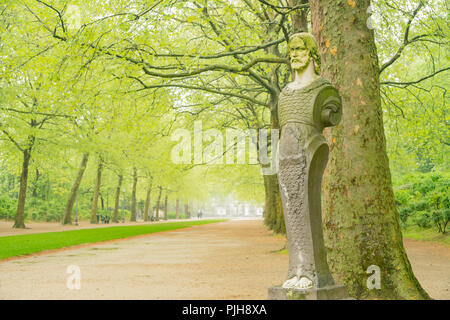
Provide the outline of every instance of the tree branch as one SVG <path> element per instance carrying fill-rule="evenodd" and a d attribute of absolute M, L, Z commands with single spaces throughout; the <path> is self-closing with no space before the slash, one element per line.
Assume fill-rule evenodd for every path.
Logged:
<path fill-rule="evenodd" d="M 434 72 L 433 73 L 418 80 L 414 81 L 406 82 L 402 82 L 386 81 L 379 83 L 382 85 L 386 85 L 399 86 L 404 88 L 409 86 L 417 84 L 425 80 L 429 79 L 442 72 L 444 72 L 448 70 L 450 70 L 450 67 L 448 67 Z"/>
<path fill-rule="evenodd" d="M 267 107 L 268 105 L 265 103 L 251 97 L 237 93 L 227 92 L 220 90 L 205 87 L 189 85 L 179 84 L 163 84 L 149 85 L 145 84 L 142 80 L 136 77 L 132 76 L 127 76 L 128 78 L 133 79 L 137 81 L 141 84 L 143 88 L 138 91 L 149 89 L 162 88 L 183 88 L 193 90 L 197 90 L 225 96 L 229 96 L 249 101 L 255 104 Z"/>
<path fill-rule="evenodd" d="M 287 6 L 289 7 L 284 6 L 280 6 L 274 5 L 264 0 L 257 0 L 261 3 L 269 7 L 279 14 L 284 15 L 288 14 L 291 12 L 296 10 L 309 8 L 309 4 L 307 3 L 294 6 Z"/>
<path fill-rule="evenodd" d="M 402 53 L 406 46 L 415 41 L 418 39 L 418 37 L 416 37 L 412 40 L 410 42 L 409 38 L 409 34 L 412 23 L 415 18 L 420 10 L 424 7 L 425 3 L 421 1 L 418 6 L 413 12 L 409 20 L 408 21 L 405 31 L 402 44 L 398 49 L 394 56 L 386 62 L 380 67 L 379 74 L 380 74 L 397 60 L 399 59 Z M 422 37 L 423 36 L 419 36 L 419 38 Z"/>
<path fill-rule="evenodd" d="M 15 139 L 3 128 L 1 122 L 0 124 L 0 131 L 4 133 L 13 144 L 22 152 L 26 151 L 24 150 L 26 149 L 23 149 Z"/>

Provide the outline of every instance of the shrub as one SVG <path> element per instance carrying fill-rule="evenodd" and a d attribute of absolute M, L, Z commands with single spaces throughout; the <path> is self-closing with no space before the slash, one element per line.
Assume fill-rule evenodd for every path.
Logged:
<path fill-rule="evenodd" d="M 37 198 L 31 198 L 26 206 L 26 216 L 30 218 L 31 220 L 36 221 L 54 222 L 58 222 L 62 220 L 63 213 L 65 208 L 64 209 L 64 204 L 56 199 L 53 199 L 47 202 L 47 201 Z"/>
<path fill-rule="evenodd" d="M 434 225 L 440 233 L 445 233 L 449 222 L 450 200 L 450 174 L 443 172 L 432 172 L 428 173 L 414 173 L 405 177 L 402 177 L 400 182 L 394 187 L 396 203 L 398 207 L 399 215 L 402 227 L 404 228 L 412 224 L 417 225 L 422 228 L 429 228 Z"/>
<path fill-rule="evenodd" d="M 0 219 L 8 219 L 6 220 L 14 219 L 16 212 L 17 205 L 17 201 L 8 197 L 8 196 L 3 195 L 1 196 L 0 197 Z"/>
<path fill-rule="evenodd" d="M 409 206 L 405 206 L 403 207 L 399 207 L 399 214 L 400 220 L 402 227 L 406 227 L 407 226 L 407 222 L 410 216 L 412 211 L 410 207 Z"/>
<path fill-rule="evenodd" d="M 434 223 L 437 227 L 439 232 L 443 234 L 447 233 L 446 232 L 446 228 L 448 224 L 450 221 L 450 209 L 446 208 L 448 209 L 437 210 L 433 211 L 432 215 L 432 219 Z"/>
<path fill-rule="evenodd" d="M 167 215 L 168 219 L 176 219 L 176 212 L 174 211 L 169 211 Z M 180 212 L 179 215 L 179 219 L 187 219 L 186 215 L 184 213 Z"/>
<path fill-rule="evenodd" d="M 431 216 L 428 212 L 424 211 L 417 211 L 411 214 L 411 221 L 418 226 L 422 228 L 427 228 L 431 227 Z"/>

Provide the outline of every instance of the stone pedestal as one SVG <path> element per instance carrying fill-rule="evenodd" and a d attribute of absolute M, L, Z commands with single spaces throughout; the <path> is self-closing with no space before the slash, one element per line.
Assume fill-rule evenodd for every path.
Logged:
<path fill-rule="evenodd" d="M 313 288 L 304 290 L 296 289 L 287 289 L 277 286 L 269 288 L 268 293 L 268 299 L 271 300 L 343 300 L 350 299 L 347 288 L 346 286 L 336 285 L 320 288 Z"/>

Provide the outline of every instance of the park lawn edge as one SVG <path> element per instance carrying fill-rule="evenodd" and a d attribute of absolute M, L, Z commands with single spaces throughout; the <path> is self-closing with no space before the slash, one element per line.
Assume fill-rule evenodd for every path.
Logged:
<path fill-rule="evenodd" d="M 426 228 L 424 229 L 417 226 L 410 226 L 403 230 L 402 229 L 403 238 L 408 239 L 421 241 L 437 243 L 450 247 L 450 232 L 447 231 L 445 235 L 438 232 L 435 228 Z"/>
<path fill-rule="evenodd" d="M 82 245 L 105 242 L 105 241 L 118 240 L 156 233 L 175 230 L 188 228 L 194 226 L 223 222 L 228 219 L 211 219 L 209 220 L 174 222 L 129 226 L 117 226 L 98 228 L 93 228 L 53 232 L 38 233 L 6 236 L 0 237 L 0 261 L 15 257 L 27 256 L 27 255 Z"/>

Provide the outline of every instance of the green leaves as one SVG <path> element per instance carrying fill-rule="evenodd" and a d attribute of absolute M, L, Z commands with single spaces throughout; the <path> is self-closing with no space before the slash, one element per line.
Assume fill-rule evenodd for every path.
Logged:
<path fill-rule="evenodd" d="M 8 3 L 0 16 L 0 126 L 21 146 L 26 145 L 30 136 L 37 138 L 30 165 L 44 169 L 55 184 L 54 195 L 59 197 L 68 188 L 81 154 L 88 151 L 103 157 L 106 163 L 104 184 L 105 192 L 113 192 L 118 172 L 124 173 L 126 189 L 132 167 L 136 166 L 145 178 L 153 175 L 155 182 L 188 198 L 232 194 L 243 199 L 261 199 L 263 186 L 258 166 L 191 167 L 172 164 L 170 157 L 171 147 L 170 134 L 177 128 L 192 129 L 194 120 L 202 120 L 205 128 L 259 129 L 271 127 L 270 100 L 288 81 L 290 74 L 284 59 L 287 53 L 282 25 L 288 32 L 291 28 L 290 16 L 285 17 L 257 1 L 131 1 L 27 0 Z M 448 112 L 446 108 L 446 73 L 441 74 L 414 85 L 391 85 L 382 87 L 385 109 L 385 123 L 391 166 L 395 172 L 448 167 Z M 376 14 L 374 23 L 381 63 L 391 60 L 404 44 L 405 33 L 409 25 L 407 43 L 396 60 L 382 73 L 381 81 L 400 82 L 416 80 L 448 65 L 447 49 L 448 27 L 443 13 L 444 1 L 433 0 L 421 9 L 411 21 L 411 12 L 418 7 L 419 1 L 396 0 L 388 2 L 375 0 Z M 21 156 L 17 146 L 1 132 L 2 165 L 16 175 Z M 88 191 L 96 173 L 88 166 L 84 188 Z M 139 179 L 138 197 L 144 197 L 145 179 Z"/>

